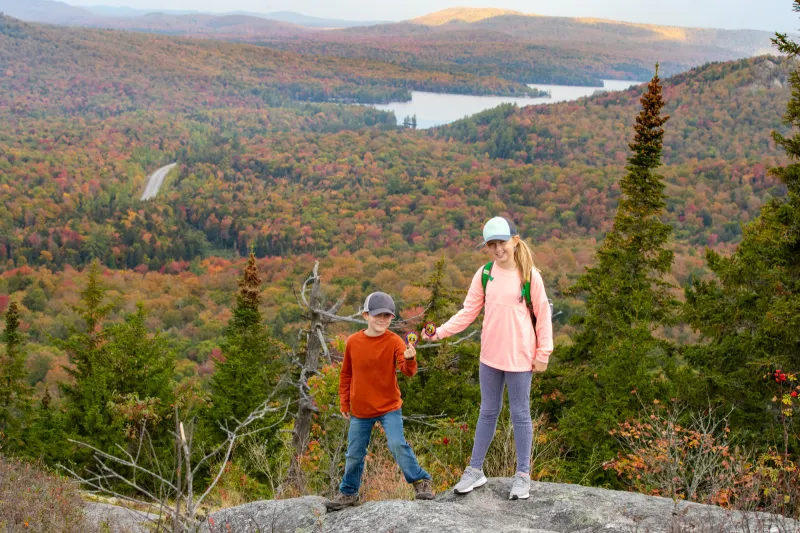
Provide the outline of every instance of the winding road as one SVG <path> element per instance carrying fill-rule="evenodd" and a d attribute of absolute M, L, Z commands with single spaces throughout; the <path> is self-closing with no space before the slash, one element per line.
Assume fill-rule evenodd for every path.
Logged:
<path fill-rule="evenodd" d="M 142 195 L 141 200 L 143 201 L 155 198 L 162 184 L 164 179 L 171 169 L 177 165 L 177 163 L 172 163 L 172 164 L 162 167 L 157 170 L 148 178 L 148 182 L 144 192 Z"/>

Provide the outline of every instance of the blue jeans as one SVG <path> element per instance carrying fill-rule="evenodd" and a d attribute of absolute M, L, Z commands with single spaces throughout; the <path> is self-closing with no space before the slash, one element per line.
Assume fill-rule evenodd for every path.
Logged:
<path fill-rule="evenodd" d="M 422 479 L 432 478 L 419 464 L 416 457 L 404 436 L 401 410 L 399 409 L 373 418 L 358 418 L 351 415 L 348 436 L 348 446 L 346 456 L 345 472 L 340 487 L 340 492 L 349 495 L 357 494 L 360 488 L 365 459 L 373 427 L 379 421 L 386 435 L 390 451 L 400 467 L 407 482 L 412 483 Z"/>

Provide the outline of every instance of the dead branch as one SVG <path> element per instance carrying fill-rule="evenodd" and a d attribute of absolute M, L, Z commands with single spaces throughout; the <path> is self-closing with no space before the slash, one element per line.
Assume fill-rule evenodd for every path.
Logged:
<path fill-rule="evenodd" d="M 350 316 L 340 316 L 326 311 L 321 309 L 314 311 L 327 319 L 327 322 L 346 322 L 353 323 L 361 325 L 367 325 L 367 322 L 362 318 L 356 318 L 362 316 L 358 313 Z"/>
<path fill-rule="evenodd" d="M 455 341 L 445 343 L 449 346 L 454 346 L 459 344 L 482 332 L 478 329 L 465 336 L 459 338 Z M 419 345 L 415 348 L 420 349 L 425 349 L 437 347 L 441 346 L 445 344 L 443 341 L 438 343 L 428 343 Z"/>
<path fill-rule="evenodd" d="M 324 336 L 323 330 L 322 326 L 317 326 L 315 330 L 318 337 L 324 354 L 327 358 L 330 363 L 330 354 L 325 337 Z"/>
<path fill-rule="evenodd" d="M 336 315 L 343 304 L 346 298 L 346 294 L 345 294 L 330 308 L 326 311 L 329 313 Z"/>

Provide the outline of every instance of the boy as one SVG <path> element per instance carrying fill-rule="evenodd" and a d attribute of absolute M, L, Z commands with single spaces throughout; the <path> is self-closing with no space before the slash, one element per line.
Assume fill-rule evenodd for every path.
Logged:
<path fill-rule="evenodd" d="M 406 346 L 400 336 L 387 330 L 395 314 L 395 305 L 388 293 L 374 292 L 366 298 L 362 315 L 369 327 L 348 337 L 340 378 L 340 410 L 343 416 L 350 420 L 345 470 L 339 494 L 326 504 L 329 510 L 339 510 L 359 503 L 359 491 L 366 453 L 374 424 L 379 421 L 385 432 L 390 450 L 401 469 L 407 482 L 413 484 L 416 500 L 433 500 L 431 476 L 421 468 L 412 450 L 404 438 L 401 409 L 402 401 L 395 371 L 398 366 L 404 375 L 415 376 L 417 369 L 415 346 Z"/>

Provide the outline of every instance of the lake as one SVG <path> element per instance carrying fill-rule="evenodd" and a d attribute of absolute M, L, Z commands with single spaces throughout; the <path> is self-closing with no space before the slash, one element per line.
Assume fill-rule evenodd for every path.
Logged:
<path fill-rule="evenodd" d="M 396 102 L 371 106 L 377 109 L 394 112 L 399 124 L 405 117 L 417 114 L 417 127 L 423 129 L 446 124 L 497 106 L 504 103 L 515 103 L 521 107 L 531 105 L 543 105 L 572 100 L 591 95 L 598 91 L 614 91 L 623 90 L 645 82 L 614 80 L 603 80 L 604 87 L 583 87 L 541 84 L 532 84 L 528 86 L 551 91 L 551 98 L 504 97 L 500 96 L 479 96 L 413 91 L 411 102 Z"/>

